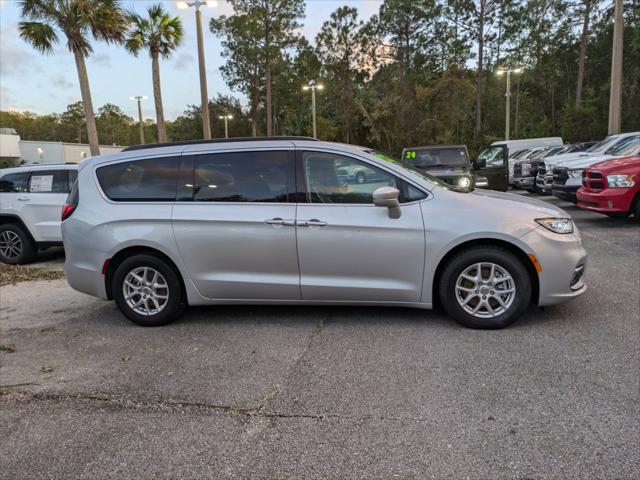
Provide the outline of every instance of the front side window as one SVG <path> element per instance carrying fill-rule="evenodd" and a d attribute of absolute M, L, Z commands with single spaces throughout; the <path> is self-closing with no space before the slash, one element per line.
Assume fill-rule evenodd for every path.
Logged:
<path fill-rule="evenodd" d="M 27 191 L 27 184 L 29 176 L 29 172 L 21 172 L 19 173 L 7 174 L 0 179 L 0 192 L 7 193 L 19 193 Z"/>
<path fill-rule="evenodd" d="M 180 157 L 163 157 L 157 158 L 117 163 L 98 168 L 97 173 L 98 180 L 102 189 L 108 198 L 115 201 L 174 201 L 176 196 L 176 189 Z"/>
<path fill-rule="evenodd" d="M 505 165 L 505 161 L 504 148 L 501 146 L 492 146 L 494 147 L 489 147 L 482 151 L 478 157 L 478 159 L 486 159 L 486 167 L 501 167 Z"/>
<path fill-rule="evenodd" d="M 195 162 L 193 193 L 193 200 L 198 201 L 225 202 L 285 202 L 290 201 L 289 196 L 294 193 L 294 159 L 293 152 L 283 151 L 250 151 L 246 152 L 232 152 L 200 155 L 196 157 Z"/>
<path fill-rule="evenodd" d="M 36 171 L 32 172 L 29 183 L 29 192 L 34 193 L 68 193 L 70 189 L 69 176 L 68 170 L 52 170 L 48 171 Z"/>
<path fill-rule="evenodd" d="M 398 188 L 398 182 L 395 176 L 380 169 L 354 159 L 329 153 L 319 152 L 303 152 L 303 166 L 305 179 L 308 190 L 308 201 L 312 203 L 334 203 L 373 204 L 373 192 L 378 188 L 385 186 L 392 186 Z"/>

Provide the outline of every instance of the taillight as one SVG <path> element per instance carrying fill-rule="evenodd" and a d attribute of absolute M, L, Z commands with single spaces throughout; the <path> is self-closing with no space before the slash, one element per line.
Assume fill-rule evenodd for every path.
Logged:
<path fill-rule="evenodd" d="M 65 203 L 62 209 L 61 216 L 61 221 L 63 221 L 70 217 L 74 211 L 75 210 L 75 206 L 71 204 L 67 203 Z"/>

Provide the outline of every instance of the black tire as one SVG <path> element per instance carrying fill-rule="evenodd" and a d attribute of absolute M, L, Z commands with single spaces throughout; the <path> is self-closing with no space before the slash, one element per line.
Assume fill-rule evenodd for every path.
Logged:
<path fill-rule="evenodd" d="M 361 184 L 365 183 L 366 179 L 366 177 L 364 173 L 363 172 L 359 172 L 356 176 L 356 182 L 357 184 Z"/>
<path fill-rule="evenodd" d="M 632 208 L 632 212 L 636 221 L 640 222 L 640 194 L 637 194 L 635 199 L 634 202 L 634 207 Z"/>
<path fill-rule="evenodd" d="M 519 258 L 508 250 L 497 246 L 480 246 L 472 247 L 457 254 L 447 262 L 440 278 L 439 291 L 439 299 L 446 312 L 459 323 L 469 328 L 486 329 L 497 329 L 506 327 L 518 320 L 530 304 L 532 295 L 531 280 L 525 266 Z M 506 271 L 512 278 L 515 285 L 515 294 L 512 302 L 506 311 L 493 318 L 480 318 L 465 311 L 458 301 L 456 290 L 456 282 L 461 274 L 471 266 L 483 262 L 489 262 L 497 265 Z"/>
<path fill-rule="evenodd" d="M 15 224 L 4 224 L 0 226 L 0 248 L 7 245 L 6 240 L 10 237 L 14 239 L 17 237 L 20 241 L 10 250 L 0 249 L 0 261 L 12 265 L 29 263 L 35 260 L 37 253 L 37 248 L 29 234 L 19 225 Z M 16 254 L 16 248 L 20 251 Z"/>
<path fill-rule="evenodd" d="M 139 254 L 127 258 L 118 265 L 112 279 L 112 289 L 113 297 L 120 311 L 131 321 L 142 326 L 160 326 L 168 324 L 177 318 L 185 308 L 181 283 L 178 274 L 168 263 L 156 256 L 148 254 Z M 166 290 L 168 294 L 168 298 L 160 311 L 150 315 L 144 315 L 137 312 L 127 303 L 123 290 L 124 280 L 129 273 L 140 267 L 149 267 L 160 273 L 164 278 L 167 285 Z"/>

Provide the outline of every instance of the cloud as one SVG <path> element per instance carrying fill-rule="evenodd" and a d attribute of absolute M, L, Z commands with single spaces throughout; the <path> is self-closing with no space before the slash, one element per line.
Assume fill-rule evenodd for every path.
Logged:
<path fill-rule="evenodd" d="M 93 64 L 100 66 L 109 67 L 111 66 L 111 58 L 109 54 L 105 53 L 100 53 L 98 54 L 93 55 L 95 56 L 90 57 Z"/>
<path fill-rule="evenodd" d="M 186 51 L 182 51 L 177 54 L 173 63 L 175 68 L 180 70 L 185 69 L 191 66 L 195 61 L 195 57 L 190 53 Z"/>
<path fill-rule="evenodd" d="M 13 42 L 3 39 L 0 43 L 0 74 L 5 75 L 16 75 L 21 76 L 40 71 L 40 67 L 34 67 L 34 55 L 24 47 Z"/>
<path fill-rule="evenodd" d="M 67 78 L 62 75 L 57 75 L 51 79 L 51 85 L 52 85 L 57 88 L 62 89 L 67 89 L 75 87 L 75 84 L 70 82 Z"/>

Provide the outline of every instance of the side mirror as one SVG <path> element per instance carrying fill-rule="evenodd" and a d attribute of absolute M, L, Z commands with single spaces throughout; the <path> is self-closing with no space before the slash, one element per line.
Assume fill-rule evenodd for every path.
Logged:
<path fill-rule="evenodd" d="M 373 202 L 375 206 L 388 208 L 388 214 L 390 219 L 396 219 L 401 217 L 401 212 L 399 198 L 400 193 L 398 189 L 393 187 L 380 187 L 373 192 Z"/>
<path fill-rule="evenodd" d="M 486 159 L 484 158 L 478 158 L 474 163 L 474 168 L 477 169 L 481 169 L 486 167 Z"/>

